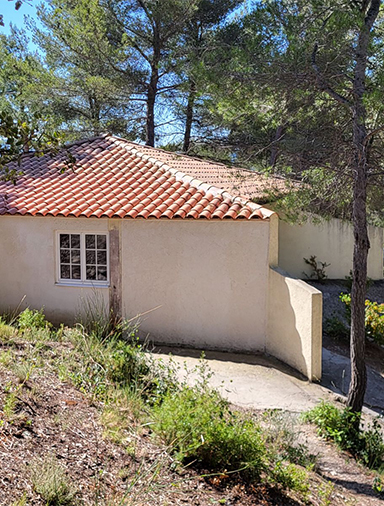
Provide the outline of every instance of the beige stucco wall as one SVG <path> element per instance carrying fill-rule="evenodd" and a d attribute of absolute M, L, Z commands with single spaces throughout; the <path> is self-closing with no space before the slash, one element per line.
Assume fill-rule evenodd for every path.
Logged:
<path fill-rule="evenodd" d="M 77 218 L 62 218 L 18 216 L 0 216 L 0 313 L 6 312 L 17 307 L 24 295 L 26 296 L 22 309 L 28 306 L 32 308 L 39 309 L 44 306 L 47 317 L 55 323 L 66 322 L 71 323 L 83 306 L 82 298 L 95 299 L 95 289 L 63 286 L 56 285 L 56 231 L 83 232 L 108 232 L 108 220 L 104 219 L 96 220 Z M 108 305 L 108 288 L 98 289 L 98 299 Z"/>
<path fill-rule="evenodd" d="M 333 219 L 332 220 L 315 224 L 309 221 L 301 225 L 288 223 L 280 220 L 279 225 L 279 266 L 293 276 L 303 278 L 305 272 L 310 275 L 312 270 L 305 263 L 303 259 L 315 255 L 318 261 L 330 263 L 325 272 L 330 279 L 342 279 L 349 274 L 352 267 L 352 263 L 354 242 L 352 225 L 341 220 Z M 369 226 L 369 235 L 371 246 L 368 258 L 368 276 L 373 279 L 383 279 L 383 229 Z"/>
<path fill-rule="evenodd" d="M 40 308 L 44 306 L 47 317 L 55 323 L 72 323 L 84 304 L 83 299 L 95 299 L 95 293 L 107 308 L 109 300 L 109 288 L 91 288 L 56 285 L 57 269 L 56 232 L 106 232 L 118 223 L 121 236 L 122 307 L 125 315 L 129 317 L 160 307 L 142 318 L 142 334 L 150 333 L 152 340 L 200 347 L 250 351 L 264 351 L 267 320 L 268 265 L 271 257 L 276 259 L 277 241 L 270 245 L 269 237 L 270 225 L 269 221 L 159 221 L 37 217 L 3 216 L 0 220 L 0 312 L 15 309 L 25 294 L 24 307 Z"/>
<path fill-rule="evenodd" d="M 256 352 L 265 350 L 296 368 L 312 379 L 321 375 L 321 293 L 303 282 L 291 279 L 268 267 L 277 263 L 278 238 L 276 233 L 277 221 L 194 221 L 122 220 L 5 216 L 0 218 L 0 313 L 16 307 L 25 294 L 24 307 L 40 308 L 44 306 L 47 317 L 55 323 L 72 323 L 83 307 L 83 299 L 94 300 L 96 296 L 108 308 L 110 288 L 91 289 L 56 284 L 57 268 L 56 231 L 95 233 L 113 231 L 121 262 L 114 270 L 115 281 L 121 276 L 121 283 L 115 283 L 115 300 L 121 303 L 124 315 L 129 317 L 148 312 L 142 317 L 141 332 L 157 342 L 190 346 L 200 348 Z"/>
<path fill-rule="evenodd" d="M 322 338 L 322 296 L 321 292 L 301 280 L 294 279 L 281 270 L 271 268 L 269 282 L 269 296 L 268 327 L 266 345 L 266 351 L 290 365 L 301 372 L 311 380 L 317 380 L 321 378 Z"/>
<path fill-rule="evenodd" d="M 269 221 L 207 221 L 203 220 L 165 221 L 152 221 L 128 220 L 122 222 L 123 306 L 125 314 L 131 316 L 161 306 L 143 319 L 141 329 L 159 342 L 207 348 L 219 348 L 225 350 L 264 351 L 267 320 L 268 265 L 269 245 Z"/>

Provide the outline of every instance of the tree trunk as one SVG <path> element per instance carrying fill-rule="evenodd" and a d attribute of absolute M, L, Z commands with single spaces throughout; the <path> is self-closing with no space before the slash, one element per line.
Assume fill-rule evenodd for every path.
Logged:
<path fill-rule="evenodd" d="M 284 127 L 283 125 L 279 125 L 276 130 L 271 149 L 270 158 L 270 163 L 269 165 L 274 168 L 277 161 L 279 151 L 278 147 L 278 143 L 280 139 L 281 139 L 284 131 Z"/>
<path fill-rule="evenodd" d="M 191 133 L 192 125 L 193 121 L 194 105 L 196 97 L 196 84 L 192 79 L 190 82 L 190 87 L 186 115 L 186 120 L 184 136 L 183 152 L 187 153 L 189 149 L 190 145 Z"/>
<path fill-rule="evenodd" d="M 354 413 L 361 412 L 363 405 L 366 388 L 365 341 L 365 304 L 367 269 L 367 258 L 369 246 L 366 218 L 366 154 L 363 144 L 365 137 L 363 133 L 364 129 L 355 125 L 356 137 L 361 139 L 360 145 L 356 145 L 354 184 L 353 213 L 354 241 L 355 239 L 353 262 L 353 280 L 351 300 L 351 338 L 350 343 L 351 365 L 351 381 L 348 394 L 348 405 Z"/>
<path fill-rule="evenodd" d="M 356 53 L 353 87 L 353 103 L 352 107 L 353 119 L 353 145 L 354 149 L 353 178 L 353 217 L 354 237 L 353 280 L 351 300 L 351 380 L 349 388 L 347 404 L 353 412 L 360 413 L 363 405 L 367 382 L 365 360 L 365 304 L 367 269 L 367 259 L 369 247 L 366 214 L 367 184 L 368 169 L 367 158 L 367 149 L 366 112 L 364 104 L 364 96 L 366 89 L 366 72 L 371 29 L 378 15 L 380 6 L 380 0 L 371 0 L 368 4 L 368 10 L 359 32 Z"/>
<path fill-rule="evenodd" d="M 153 147 L 155 146 L 155 103 L 157 94 L 158 80 L 158 69 L 156 64 L 152 69 L 150 81 L 148 86 L 147 97 L 147 105 L 146 128 L 146 145 Z"/>
<path fill-rule="evenodd" d="M 153 54 L 151 64 L 151 73 L 147 91 L 147 105 L 146 128 L 146 145 L 153 147 L 155 146 L 155 104 L 158 92 L 159 72 L 159 65 L 161 57 L 161 44 L 159 28 L 156 23 L 153 26 Z"/>

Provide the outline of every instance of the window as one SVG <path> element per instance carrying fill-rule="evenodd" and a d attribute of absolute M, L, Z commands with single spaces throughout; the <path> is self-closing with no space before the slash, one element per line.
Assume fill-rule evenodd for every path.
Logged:
<path fill-rule="evenodd" d="M 58 250 L 59 254 L 58 271 L 59 269 L 58 278 L 59 283 L 99 285 L 108 285 L 108 238 L 106 234 L 74 233 L 59 233 L 58 235 Z"/>

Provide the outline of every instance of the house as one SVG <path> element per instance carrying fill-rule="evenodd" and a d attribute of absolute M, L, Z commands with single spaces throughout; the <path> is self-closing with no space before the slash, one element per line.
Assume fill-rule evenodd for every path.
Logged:
<path fill-rule="evenodd" d="M 352 267 L 354 240 L 352 224 L 336 218 L 321 222 L 316 216 L 314 220 L 309 219 L 303 223 L 289 223 L 283 219 L 279 220 L 278 261 L 279 266 L 293 276 L 300 278 L 312 275 L 311 270 L 303 259 L 315 255 L 318 260 L 330 264 L 326 270 L 327 278 L 332 279 L 343 279 L 350 274 Z M 247 169 L 231 167 L 218 163 L 196 159 L 188 156 L 172 153 L 142 145 L 143 152 L 164 162 L 173 168 L 185 172 L 194 177 L 212 185 L 225 189 L 232 195 L 239 196 L 259 203 L 268 202 L 267 207 L 273 210 L 273 200 L 291 190 L 292 183 L 281 177 L 276 176 L 270 177 Z M 383 256 L 384 232 L 382 228 L 369 226 L 368 231 L 371 245 L 368 257 L 368 276 L 373 280 L 383 279 Z"/>
<path fill-rule="evenodd" d="M 21 162 L 22 175 L 16 183 L 0 181 L 0 312 L 16 308 L 22 299 L 24 304 L 34 308 L 44 307 L 48 318 L 55 323 L 72 323 L 88 301 L 96 296 L 108 308 L 125 317 L 144 314 L 140 330 L 156 342 L 210 349 L 269 353 L 288 363 L 312 380 L 321 377 L 321 293 L 301 280 L 292 278 L 278 268 L 278 217 L 273 211 L 240 196 L 244 191 L 243 182 L 237 173 L 224 175 L 226 167 L 207 163 L 149 148 L 111 136 L 103 136 L 73 143 L 67 148 L 76 161 L 74 168 L 66 167 L 66 153 L 40 157 L 26 153 Z M 255 198 L 268 179 L 257 174 L 252 183 Z"/>

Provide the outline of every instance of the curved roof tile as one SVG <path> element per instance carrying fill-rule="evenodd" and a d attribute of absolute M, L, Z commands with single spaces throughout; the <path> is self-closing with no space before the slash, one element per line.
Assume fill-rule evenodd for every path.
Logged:
<path fill-rule="evenodd" d="M 67 168 L 65 150 L 52 157 L 48 155 L 40 157 L 31 154 L 23 155 L 20 168 L 23 174 L 15 183 L 0 181 L 0 214 L 38 215 L 146 219 L 247 219 L 268 219 L 272 212 L 237 195 L 232 195 L 229 188 L 216 186 L 214 177 L 206 177 L 209 163 L 193 159 L 187 163 L 189 157 L 179 157 L 175 154 L 142 146 L 116 137 L 104 135 L 99 137 L 71 144 L 66 148 L 76 161 L 74 168 Z"/>

